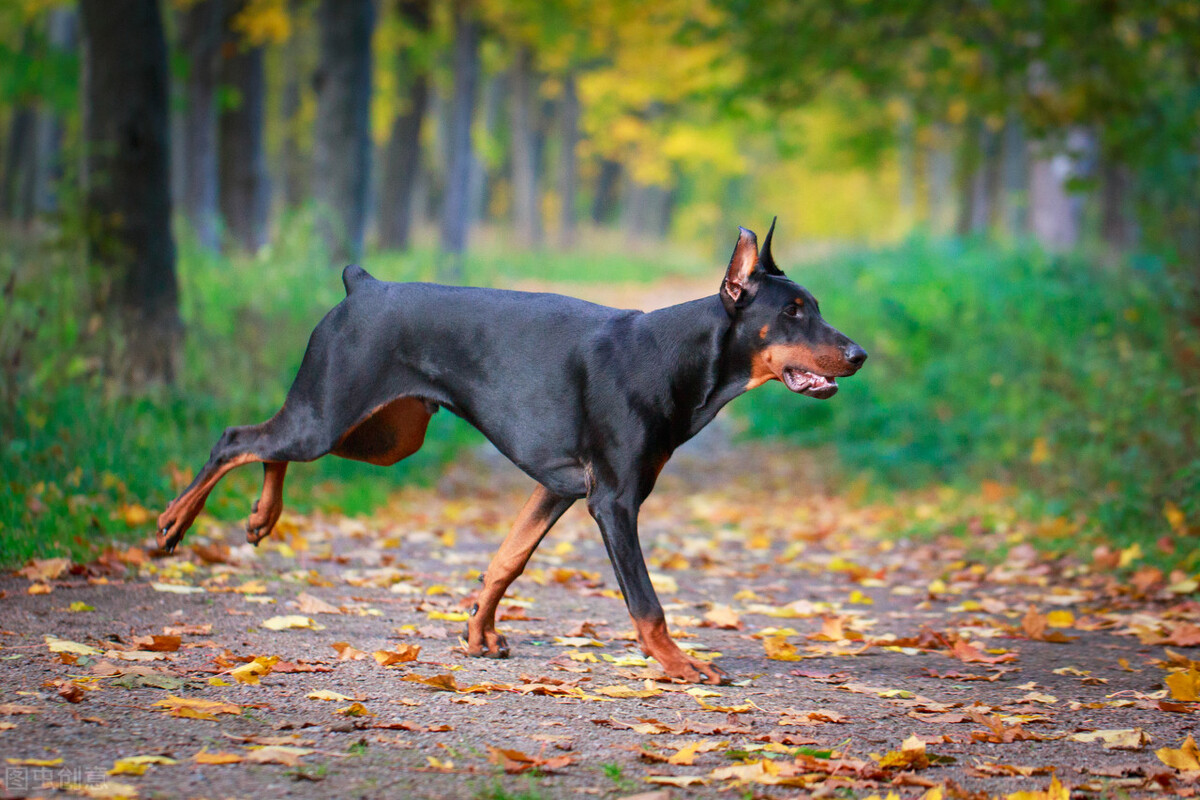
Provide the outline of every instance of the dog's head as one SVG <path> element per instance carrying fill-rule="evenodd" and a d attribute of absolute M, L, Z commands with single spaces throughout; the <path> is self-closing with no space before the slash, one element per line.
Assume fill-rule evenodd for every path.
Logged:
<path fill-rule="evenodd" d="M 835 378 L 854 375 L 868 358 L 865 350 L 825 321 L 812 294 L 785 276 L 775 263 L 770 249 L 775 224 L 774 220 L 760 253 L 755 234 L 742 227 L 720 291 L 720 298 L 738 330 L 739 339 L 747 343 L 750 352 L 751 372 L 747 388 L 754 388 L 770 380 L 780 380 L 792 391 L 820 399 L 832 397 L 839 389 Z"/>

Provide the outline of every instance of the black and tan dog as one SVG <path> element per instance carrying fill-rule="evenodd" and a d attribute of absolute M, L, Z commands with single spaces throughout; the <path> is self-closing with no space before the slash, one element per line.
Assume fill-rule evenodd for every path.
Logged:
<path fill-rule="evenodd" d="M 327 454 L 391 466 L 420 448 L 431 415 L 441 406 L 468 421 L 539 484 L 489 566 L 467 631 L 470 654 L 507 657 L 507 644 L 494 628 L 497 604 L 549 529 L 576 500 L 584 498 L 599 527 L 643 649 L 671 676 L 688 681 L 720 682 L 722 672 L 683 653 L 670 637 L 641 552 L 637 529 L 638 511 L 672 452 L 708 424 L 729 400 L 770 380 L 780 380 L 795 392 L 824 400 L 838 391 L 835 378 L 854 374 L 867 358 L 864 350 L 823 320 L 816 299 L 777 268 L 769 249 L 774 223 L 760 255 L 754 233 L 742 228 L 719 294 L 648 313 L 610 308 L 558 295 L 379 281 L 354 265 L 342 273 L 347 295 L 314 329 L 297 376 L 280 411 L 264 424 L 227 428 L 198 476 L 158 519 L 158 545 L 170 551 L 180 542 L 218 480 L 232 468 L 256 461 L 265 464 L 264 487 L 248 521 L 248 540 L 255 544 L 271 532 L 282 511 L 282 484 L 289 461 L 311 461 Z"/>

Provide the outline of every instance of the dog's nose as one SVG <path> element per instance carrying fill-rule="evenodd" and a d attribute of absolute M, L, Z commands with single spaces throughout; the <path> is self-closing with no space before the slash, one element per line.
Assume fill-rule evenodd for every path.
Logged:
<path fill-rule="evenodd" d="M 851 344 L 845 351 L 844 356 L 846 360 L 856 368 L 860 367 L 866 360 L 868 355 L 865 350 L 856 344 Z"/>

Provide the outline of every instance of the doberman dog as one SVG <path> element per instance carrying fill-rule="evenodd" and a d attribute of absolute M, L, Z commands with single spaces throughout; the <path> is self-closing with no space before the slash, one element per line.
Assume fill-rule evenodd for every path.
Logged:
<path fill-rule="evenodd" d="M 781 272 L 770 252 L 774 221 L 760 255 L 755 234 L 742 228 L 718 294 L 647 313 L 610 308 L 559 295 L 376 280 L 353 264 L 342 272 L 347 296 L 316 326 L 282 409 L 264 424 L 226 428 L 198 476 L 158 519 L 158 545 L 171 552 L 191 525 L 217 481 L 231 469 L 252 462 L 264 463 L 264 485 L 247 523 L 247 541 L 256 544 L 272 531 L 282 511 L 282 485 L 289 462 L 308 462 L 328 454 L 388 466 L 414 453 L 422 444 L 430 417 L 440 406 L 467 420 L 538 484 L 487 569 L 466 631 L 469 654 L 507 658 L 509 646 L 495 628 L 496 607 L 550 528 L 576 500 L 584 498 L 599 528 L 643 650 L 676 680 L 719 683 L 725 673 L 682 652 L 670 636 L 641 552 L 637 529 L 638 511 L 674 450 L 697 433 L 732 399 L 770 380 L 780 380 L 793 392 L 824 400 L 837 392 L 836 378 L 855 374 L 865 361 L 867 352 L 822 319 L 816 298 Z"/>

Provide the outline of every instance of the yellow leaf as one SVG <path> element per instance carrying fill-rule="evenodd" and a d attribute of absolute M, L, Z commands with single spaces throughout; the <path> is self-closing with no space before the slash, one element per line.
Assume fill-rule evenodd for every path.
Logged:
<path fill-rule="evenodd" d="M 1031 464 L 1036 465 L 1043 464 L 1050 460 L 1051 455 L 1049 445 L 1044 437 L 1038 437 L 1034 442 L 1032 450 L 1029 459 Z"/>
<path fill-rule="evenodd" d="M 6 763 L 16 766 L 31 766 L 48 767 L 63 765 L 63 759 L 59 758 L 46 760 L 47 759 L 35 759 L 5 758 Z"/>
<path fill-rule="evenodd" d="M 50 651 L 56 653 L 69 653 L 77 655 L 100 655 L 101 651 L 93 647 L 83 644 L 71 641 L 59 639 L 49 635 L 45 635 L 44 640 Z"/>
<path fill-rule="evenodd" d="M 113 767 L 106 773 L 110 775 L 143 775 L 148 767 L 155 764 L 164 765 L 174 765 L 179 763 L 174 759 L 159 755 L 143 755 L 123 758 L 116 760 Z"/>
<path fill-rule="evenodd" d="M 1191 702 L 1200 701 L 1200 672 L 1193 668 L 1186 671 L 1176 672 L 1167 676 L 1165 682 L 1170 690 L 1172 698 L 1176 700 Z"/>
<path fill-rule="evenodd" d="M 317 690 L 307 694 L 305 698 L 323 701 L 343 702 L 353 700 L 352 697 L 336 692 L 329 690 Z"/>
<path fill-rule="evenodd" d="M 763 643 L 767 658 L 772 660 L 787 661 L 798 661 L 803 660 L 805 656 L 798 654 L 796 647 L 787 641 L 786 637 L 782 636 L 776 636 L 776 637 L 764 638 Z"/>
<path fill-rule="evenodd" d="M 259 656 L 252 661 L 233 669 L 230 674 L 238 683 L 258 685 L 261 678 L 270 673 L 274 665 L 281 659 L 277 656 Z"/>
<path fill-rule="evenodd" d="M 470 615 L 464 611 L 454 611 L 448 612 L 436 611 L 432 611 L 427 614 L 429 619 L 434 620 L 457 621 L 467 621 Z"/>
<path fill-rule="evenodd" d="M 355 717 L 374 717 L 376 715 L 368 710 L 361 702 L 354 702 L 349 706 L 335 710 L 335 713 L 346 716 Z"/>
<path fill-rule="evenodd" d="M 1184 513 L 1175 503 L 1168 501 L 1164 504 L 1163 513 L 1174 533 L 1181 536 L 1187 534 L 1186 519 Z"/>
<path fill-rule="evenodd" d="M 1050 785 L 1046 790 L 1036 791 L 1020 791 L 1006 795 L 1006 800 L 1069 800 L 1070 794 L 1069 790 L 1060 783 L 1057 776 L 1053 776 Z"/>
<path fill-rule="evenodd" d="M 1069 736 L 1069 740 L 1087 743 L 1101 741 L 1106 749 L 1137 750 L 1147 745 L 1152 741 L 1150 736 L 1140 728 L 1131 729 L 1115 729 L 1076 733 Z"/>
<path fill-rule="evenodd" d="M 1166 765 L 1182 771 L 1191 771 L 1200 770 L 1200 751 L 1192 735 L 1190 733 L 1179 749 L 1162 748 L 1156 751 L 1156 756 Z"/>
<path fill-rule="evenodd" d="M 209 753 L 206 748 L 193 756 L 193 760 L 197 763 L 202 764 L 219 765 L 224 764 L 239 763 L 244 759 L 241 755 L 233 753 Z"/>
<path fill-rule="evenodd" d="M 82 612 L 88 612 L 95 611 L 94 607 L 82 601 L 75 601 L 70 604 L 69 611 L 77 613 Z"/>
<path fill-rule="evenodd" d="M 1073 626 L 1075 622 L 1075 616 L 1070 610 L 1054 610 L 1047 613 L 1046 617 L 1049 627 L 1056 628 L 1069 628 Z"/>
<path fill-rule="evenodd" d="M 262 627 L 275 631 L 280 631 L 299 628 L 315 630 L 324 630 L 325 626 L 319 624 L 309 617 L 298 615 L 285 615 L 270 618 L 262 622 Z"/>
<path fill-rule="evenodd" d="M 220 701 L 214 701 L 195 698 L 186 698 L 170 695 L 168 697 L 152 704 L 154 706 L 160 706 L 170 710 L 173 716 L 192 718 L 215 719 L 215 714 L 238 714 L 242 713 L 242 708 L 236 704 Z"/>

